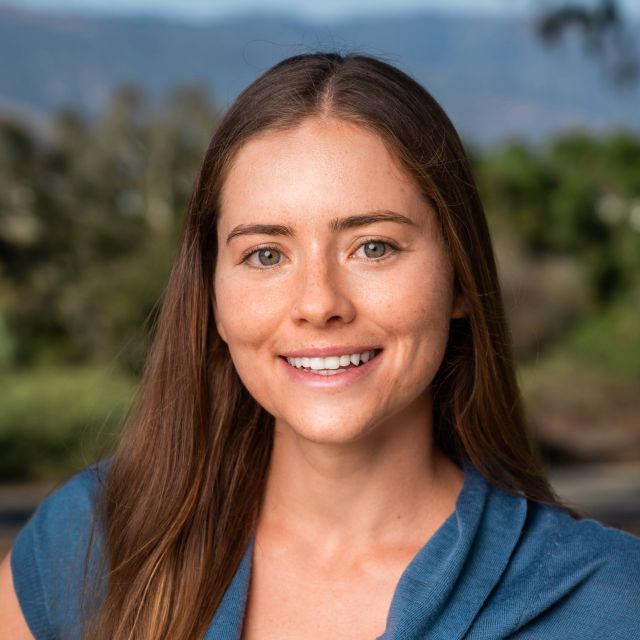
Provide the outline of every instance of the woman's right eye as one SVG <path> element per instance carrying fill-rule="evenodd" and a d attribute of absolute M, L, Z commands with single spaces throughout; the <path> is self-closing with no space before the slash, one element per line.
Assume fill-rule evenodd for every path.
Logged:
<path fill-rule="evenodd" d="M 279 259 L 275 262 L 271 262 L 274 258 L 279 256 L 280 252 L 275 247 L 269 246 L 260 247 L 249 252 L 243 257 L 242 262 L 249 262 L 249 258 L 256 254 L 258 255 L 258 260 L 260 260 L 260 264 L 265 267 L 270 267 L 277 266 Z M 255 268 L 261 268 L 251 264 Z M 261 261 L 264 256 L 265 262 Z"/>

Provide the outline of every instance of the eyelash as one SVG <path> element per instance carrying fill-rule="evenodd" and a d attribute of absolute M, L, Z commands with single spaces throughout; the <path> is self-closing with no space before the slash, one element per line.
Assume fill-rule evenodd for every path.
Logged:
<path fill-rule="evenodd" d="M 364 240 L 358 245 L 357 249 L 369 243 L 380 243 L 385 244 L 391 248 L 391 251 L 379 258 L 375 259 L 369 259 L 370 262 L 380 262 L 400 251 L 399 246 L 392 242 L 378 238 L 372 237 Z M 280 252 L 278 248 L 272 245 L 264 245 L 252 249 L 244 253 L 241 258 L 241 263 L 249 262 L 247 261 L 253 254 L 265 249 L 274 250 Z M 268 270 L 279 266 L 279 264 L 268 266 L 258 266 L 248 264 L 249 267 L 259 270 Z"/>

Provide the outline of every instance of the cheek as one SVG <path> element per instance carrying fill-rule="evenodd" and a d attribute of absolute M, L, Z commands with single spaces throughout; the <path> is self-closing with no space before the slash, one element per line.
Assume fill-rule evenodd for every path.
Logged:
<path fill-rule="evenodd" d="M 254 290 L 245 283 L 235 283 L 229 278 L 221 278 L 216 281 L 216 306 L 215 310 L 216 324 L 219 334 L 227 344 L 232 355 L 240 357 L 247 349 L 257 349 L 266 344 L 273 335 L 273 328 L 274 320 L 277 315 L 278 296 L 266 295 L 264 287 L 257 286 Z"/>
<path fill-rule="evenodd" d="M 453 292 L 453 275 L 446 261 L 432 257 L 407 264 L 407 268 L 378 283 L 379 286 L 371 287 L 362 292 L 361 299 L 366 300 L 366 305 L 370 312 L 376 314 L 381 324 L 387 327 L 389 332 L 418 337 L 423 333 L 429 333 L 435 331 L 446 331 L 449 325 Z"/>
<path fill-rule="evenodd" d="M 237 374 L 245 387 L 258 404 L 273 415 L 278 405 L 273 403 L 274 391 L 270 386 L 273 376 L 269 368 L 273 366 L 275 355 L 273 340 L 276 333 L 277 317 L 279 312 L 276 308 L 278 299 L 280 308 L 282 296 L 265 295 L 265 287 L 248 287 L 246 283 L 233 283 L 229 280 L 217 282 L 216 292 L 218 301 L 216 315 L 217 330 L 227 344 L 230 356 Z"/>
<path fill-rule="evenodd" d="M 445 295 L 434 295 L 434 291 L 423 291 L 421 297 L 410 296 L 403 302 L 399 302 L 395 309 L 394 315 L 389 315 L 387 320 L 390 333 L 395 334 L 398 346 L 398 355 L 407 370 L 421 378 L 430 374 L 434 374 L 439 367 L 445 351 L 449 332 L 450 320 L 446 310 L 450 298 Z"/>
<path fill-rule="evenodd" d="M 450 325 L 451 306 L 453 297 L 453 277 L 450 278 L 446 265 L 436 264 L 422 264 L 419 268 L 402 278 L 398 278 L 394 287 L 388 287 L 385 297 L 380 296 L 377 301 L 378 317 L 380 323 L 396 345 L 397 369 L 401 369 L 404 373 L 400 380 L 395 382 L 409 394 L 421 391 L 430 383 L 441 364 L 446 348 Z"/>

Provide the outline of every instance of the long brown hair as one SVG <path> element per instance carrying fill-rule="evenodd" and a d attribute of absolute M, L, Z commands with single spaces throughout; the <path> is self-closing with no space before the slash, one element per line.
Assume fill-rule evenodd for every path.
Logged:
<path fill-rule="evenodd" d="M 217 333 L 213 317 L 213 287 L 217 248 L 217 223 L 221 185 L 237 150 L 256 133 L 291 128 L 310 115 L 329 115 L 355 122 L 377 134 L 415 179 L 436 210 L 455 270 L 456 286 L 467 299 L 468 317 L 453 320 L 445 357 L 433 383 L 434 403 L 434 434 L 436 445 L 457 462 L 467 457 L 493 485 L 542 503 L 558 504 L 526 428 L 488 228 L 466 155 L 453 125 L 433 97 L 411 77 L 387 63 L 366 55 L 317 53 L 291 57 L 274 66 L 249 86 L 228 110 L 213 135 L 195 183 L 176 258 L 165 293 L 155 335 L 135 402 L 127 416 L 125 433 L 106 471 L 99 508 L 109 580 L 87 638 L 116 640 L 202 637 L 231 581 L 255 525 L 266 480 L 273 438 L 273 419 L 249 394 L 235 371 L 227 346 Z"/>

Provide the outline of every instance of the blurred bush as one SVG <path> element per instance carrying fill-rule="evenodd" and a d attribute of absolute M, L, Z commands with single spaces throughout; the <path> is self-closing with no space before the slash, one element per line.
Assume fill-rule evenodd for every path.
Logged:
<path fill-rule="evenodd" d="M 147 320 L 150 328 L 169 269 L 186 204 L 201 156 L 208 141 L 216 117 L 204 94 L 192 89 L 176 89 L 161 106 L 150 105 L 139 90 L 126 87 L 116 94 L 102 119 L 89 125 L 71 111 L 58 113 L 45 137 L 16 121 L 0 121 L 0 308 L 6 326 L 4 343 L 15 345 L 9 359 L 16 368 L 58 363 L 75 364 L 107 360 L 118 354 L 126 371 L 140 373 L 149 337 L 142 328 Z"/>
<path fill-rule="evenodd" d="M 105 368 L 89 367 L 57 367 L 0 376 L 2 391 L 0 398 L 0 480 L 8 480 L 62 477 L 72 469 L 79 469 L 89 464 L 108 451 L 117 438 L 120 421 L 133 395 L 134 379 Z"/>
<path fill-rule="evenodd" d="M 637 284 L 640 278 L 640 139 L 630 133 L 619 132 L 600 138 L 583 133 L 573 133 L 560 136 L 541 149 L 515 141 L 475 157 L 481 194 L 493 225 L 512 233 L 533 256 L 562 256 L 575 257 L 586 271 L 587 281 L 597 300 L 603 302 Z"/>

